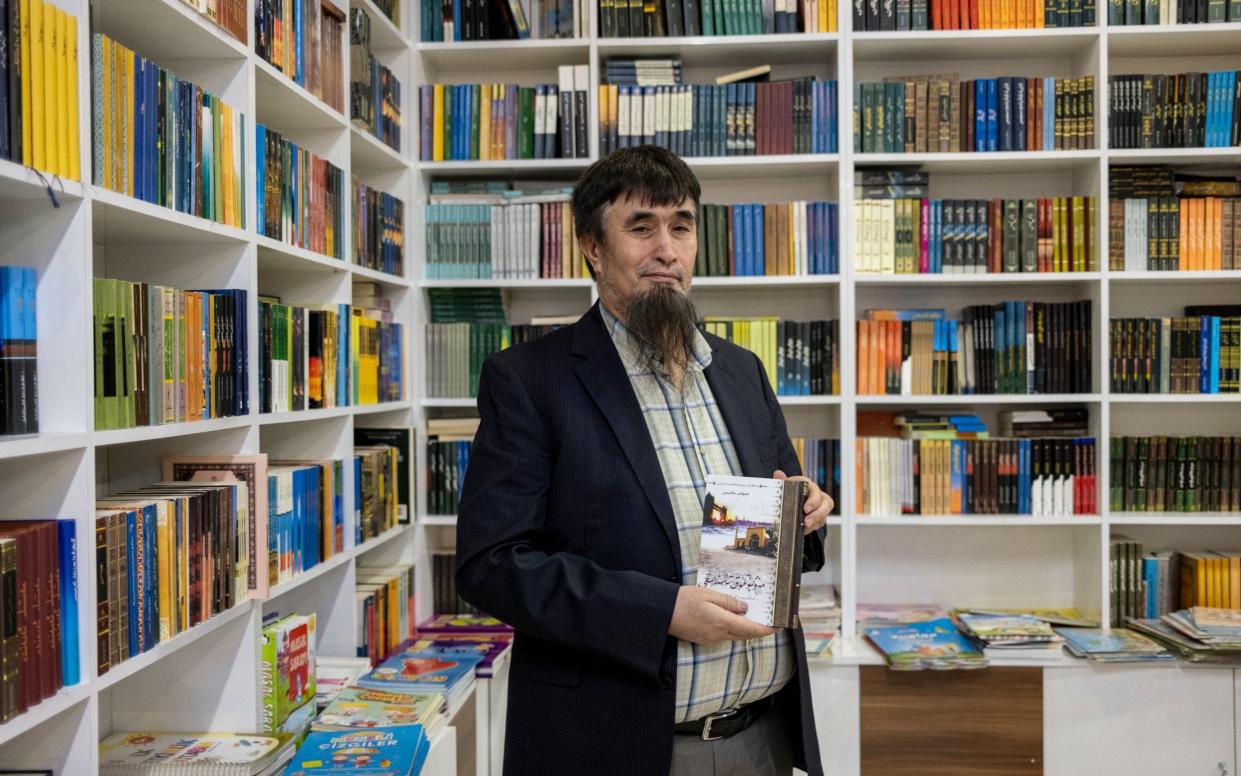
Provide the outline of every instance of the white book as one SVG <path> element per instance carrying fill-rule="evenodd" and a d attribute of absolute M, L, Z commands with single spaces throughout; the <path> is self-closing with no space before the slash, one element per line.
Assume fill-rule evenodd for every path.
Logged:
<path fill-rule="evenodd" d="M 803 201 L 795 202 L 796 224 L 796 232 L 797 238 L 795 246 L 796 250 L 795 274 L 800 275 L 808 274 L 807 246 L 808 242 L 807 229 L 807 203 Z"/>
<path fill-rule="evenodd" d="M 574 134 L 573 130 L 574 122 L 574 97 L 575 81 L 573 65 L 562 65 L 558 67 L 559 96 L 558 103 L 564 103 L 567 113 L 569 131 L 567 137 L 562 137 L 560 156 L 564 158 L 574 158 Z M 561 120 L 565 117 L 558 114 L 557 120 L 550 130 L 558 136 Z M 564 100 L 567 94 L 568 99 Z"/>
<path fill-rule="evenodd" d="M 647 137 L 654 137 L 657 127 L 657 100 L 655 87 L 643 87 L 642 102 L 642 117 L 641 131 L 637 134 Z"/>
<path fill-rule="evenodd" d="M 618 86 L 616 127 L 617 137 L 617 147 L 622 148 L 627 146 L 626 138 L 630 137 L 630 107 L 629 86 Z"/>
<path fill-rule="evenodd" d="M 881 200 L 877 202 L 880 207 L 879 217 L 880 221 L 879 225 L 881 242 L 880 247 L 880 252 L 882 264 L 881 269 L 882 274 L 895 274 L 895 200 Z"/>
<path fill-rule="evenodd" d="M 536 89 L 535 102 L 534 141 L 535 153 L 537 157 L 540 148 L 542 147 L 542 135 L 546 132 L 547 100 L 545 89 L 541 86 Z"/>

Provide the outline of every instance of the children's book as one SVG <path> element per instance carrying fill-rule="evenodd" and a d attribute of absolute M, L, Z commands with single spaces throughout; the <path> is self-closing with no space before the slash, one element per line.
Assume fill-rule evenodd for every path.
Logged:
<path fill-rule="evenodd" d="M 892 668 L 898 670 L 973 668 L 984 667 L 987 663 L 986 658 L 971 641 L 960 633 L 949 618 L 941 618 L 930 621 L 900 625 L 866 628 L 864 634 L 883 654 Z"/>
<path fill-rule="evenodd" d="M 460 632 L 503 632 L 512 633 L 514 629 L 495 618 L 483 615 L 461 614 L 438 614 L 418 626 L 419 633 Z"/>
<path fill-rule="evenodd" d="M 797 623 L 804 528 L 804 504 L 808 490 L 804 481 L 707 475 L 697 577 L 697 585 L 726 594 L 747 604 L 746 618 L 762 625 L 783 628 L 795 627 Z"/>
<path fill-rule="evenodd" d="M 1114 628 L 1110 630 L 1095 628 L 1057 628 L 1056 631 L 1065 638 L 1067 648 L 1073 655 L 1103 662 L 1115 662 L 1171 660 L 1174 656 L 1161 645 L 1146 636 L 1124 628 Z"/>
<path fill-rule="evenodd" d="M 483 657 L 477 654 L 444 654 L 431 650 L 420 652 L 406 652 L 388 659 L 358 680 L 357 685 L 364 688 L 412 692 L 424 691 L 449 692 L 451 688 L 471 676 Z"/>
<path fill-rule="evenodd" d="M 366 658 L 317 656 L 316 661 L 316 677 L 315 702 L 321 708 L 327 706 L 341 691 L 352 684 L 371 669 L 370 661 Z"/>
<path fill-rule="evenodd" d="M 299 748 L 284 776 L 312 776 L 316 774 L 348 774 L 352 776 L 407 776 L 418 773 L 429 749 L 429 740 L 421 725 L 346 731 L 312 731 Z"/>
<path fill-rule="evenodd" d="M 315 676 L 315 645 L 316 614 L 291 615 L 265 627 L 262 633 L 260 672 L 263 705 L 260 732 L 267 733 L 279 730 L 291 713 L 313 699 L 316 693 Z"/>
<path fill-rule="evenodd" d="M 260 772 L 280 757 L 286 744 L 291 751 L 291 735 L 264 735 L 150 733 L 144 732 L 124 732 L 111 735 L 100 744 L 100 776 L 118 776 L 137 773 L 161 773 L 202 772 L 247 776 Z"/>
<path fill-rule="evenodd" d="M 314 723 L 315 730 L 344 730 L 358 728 L 392 727 L 417 724 L 428 725 L 429 721 L 441 714 L 444 700 L 440 693 L 407 693 L 351 687 L 342 691 L 323 712 Z"/>

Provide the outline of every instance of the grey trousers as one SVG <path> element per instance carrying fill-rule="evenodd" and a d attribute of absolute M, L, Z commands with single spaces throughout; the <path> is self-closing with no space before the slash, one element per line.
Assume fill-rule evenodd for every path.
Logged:
<path fill-rule="evenodd" d="M 793 755 L 791 742 L 787 727 L 778 709 L 768 710 L 757 722 L 731 738 L 707 742 L 698 736 L 674 734 L 673 760 L 670 776 L 790 776 L 793 770 Z"/>

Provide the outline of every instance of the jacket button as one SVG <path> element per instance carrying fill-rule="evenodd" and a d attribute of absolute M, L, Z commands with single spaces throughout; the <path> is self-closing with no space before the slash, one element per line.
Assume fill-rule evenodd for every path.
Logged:
<path fill-rule="evenodd" d="M 671 689 L 674 685 L 673 678 L 667 675 L 660 676 L 660 686 L 664 689 Z"/>

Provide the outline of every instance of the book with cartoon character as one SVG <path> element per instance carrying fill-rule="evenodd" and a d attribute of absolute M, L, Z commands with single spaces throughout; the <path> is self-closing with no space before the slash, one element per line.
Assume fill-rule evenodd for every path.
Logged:
<path fill-rule="evenodd" d="M 361 687 L 402 692 L 441 692 L 448 694 L 452 688 L 472 676 L 476 667 L 483 659 L 483 655 L 458 653 L 448 654 L 432 650 L 420 652 L 406 652 L 388 659 L 357 681 L 357 685 Z"/>
<path fill-rule="evenodd" d="M 352 776 L 410 776 L 419 772 L 430 748 L 429 737 L 420 725 L 345 731 L 315 731 L 308 735 L 291 762 L 284 776 L 312 776 L 316 774 L 348 774 Z"/>
<path fill-rule="evenodd" d="M 399 726 L 419 724 L 429 728 L 441 716 L 444 701 L 442 693 L 408 693 L 352 687 L 343 690 L 322 713 L 314 723 L 314 730 L 342 730 Z"/>

